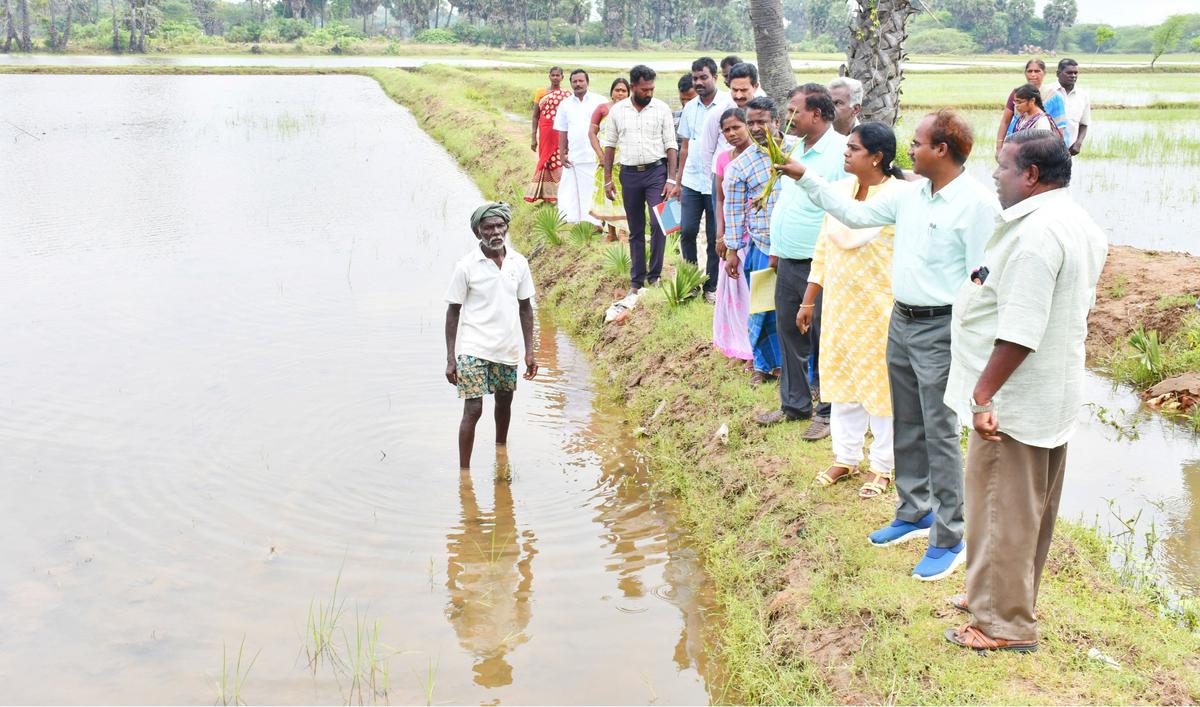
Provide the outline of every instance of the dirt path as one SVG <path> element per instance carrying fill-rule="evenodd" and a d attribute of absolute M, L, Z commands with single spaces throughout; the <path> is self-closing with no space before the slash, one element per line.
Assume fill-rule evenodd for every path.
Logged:
<path fill-rule="evenodd" d="M 1179 329 L 1184 316 L 1196 309 L 1190 304 L 1169 305 L 1163 298 L 1178 295 L 1200 296 L 1200 257 L 1187 254 L 1147 251 L 1124 246 L 1111 246 L 1106 264 L 1097 288 L 1097 301 L 1089 317 L 1089 330 L 1087 349 L 1089 361 L 1095 361 L 1110 352 L 1115 342 L 1123 339 L 1140 325 L 1147 330 L 1158 330 L 1160 340 L 1166 340 Z"/>

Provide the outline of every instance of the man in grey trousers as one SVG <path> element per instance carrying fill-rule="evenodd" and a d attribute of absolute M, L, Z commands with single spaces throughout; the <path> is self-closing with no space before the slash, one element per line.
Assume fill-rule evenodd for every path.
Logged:
<path fill-rule="evenodd" d="M 870 542 L 879 547 L 897 544 L 916 537 L 929 537 L 928 551 L 912 572 L 915 578 L 930 581 L 947 576 L 967 560 L 963 538 L 963 480 L 959 425 L 955 414 L 943 401 L 951 359 L 951 306 L 960 286 L 982 262 L 984 249 L 1000 210 L 995 195 L 965 172 L 964 165 L 974 144 L 970 125 L 953 110 L 943 109 L 925 116 L 917 127 L 909 152 L 916 174 L 927 178 L 860 203 L 831 192 L 826 182 L 794 161 L 779 168 L 782 173 L 797 180 L 813 201 L 852 229 L 894 224 L 893 289 L 896 300 L 890 323 L 887 358 L 894 413 L 895 480 L 899 501 L 894 522 L 870 534 Z"/>

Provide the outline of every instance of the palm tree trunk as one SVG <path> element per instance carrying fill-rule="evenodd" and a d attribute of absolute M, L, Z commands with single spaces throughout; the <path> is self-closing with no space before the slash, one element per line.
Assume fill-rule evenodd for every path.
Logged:
<path fill-rule="evenodd" d="M 782 105 L 786 99 L 786 95 L 796 84 L 795 77 L 788 54 L 783 18 L 783 0 L 751 0 L 750 13 L 754 32 L 756 53 L 761 86 L 766 93 Z"/>
<path fill-rule="evenodd" d="M 66 51 L 69 42 L 72 28 L 73 16 L 73 3 L 69 1 L 67 5 L 67 12 L 65 18 L 64 30 L 60 38 L 60 50 Z"/>
<path fill-rule="evenodd" d="M 903 78 L 903 63 L 907 56 L 903 48 L 907 35 L 907 22 L 917 11 L 910 0 L 854 0 L 854 13 L 851 18 L 851 37 L 847 65 L 843 66 L 843 71 L 864 84 L 864 96 L 861 117 L 862 121 L 878 121 L 894 126 L 899 116 L 900 85 Z"/>
<path fill-rule="evenodd" d="M 623 10 L 624 4 L 618 0 L 605 0 L 603 17 L 605 34 L 608 44 L 615 47 L 619 45 L 623 37 L 623 29 L 624 23 Z"/>
<path fill-rule="evenodd" d="M 639 0 L 635 0 L 629 10 L 630 19 L 629 24 L 629 29 L 632 47 L 635 51 L 640 48 L 641 23 L 641 4 Z"/>
<path fill-rule="evenodd" d="M 118 24 L 118 15 L 117 0 L 110 0 L 112 9 L 112 21 L 113 37 L 112 50 L 115 54 L 120 52 L 120 42 Z"/>
<path fill-rule="evenodd" d="M 49 39 L 49 47 L 52 51 L 58 49 L 58 35 L 56 18 L 55 13 L 55 0 L 48 0 L 47 9 L 49 17 L 48 27 Z"/>
<path fill-rule="evenodd" d="M 21 35 L 19 43 L 23 51 L 28 52 L 32 51 L 32 46 L 30 32 L 30 26 L 28 12 L 28 0 L 18 0 L 18 9 L 21 16 L 21 26 L 20 33 Z"/>
<path fill-rule="evenodd" d="M 130 19 L 129 24 L 129 38 L 127 43 L 127 47 L 131 53 L 136 50 L 136 35 L 137 13 L 135 4 L 135 0 L 129 0 Z"/>
<path fill-rule="evenodd" d="M 3 53 L 10 52 L 13 40 L 18 38 L 15 29 L 15 23 L 10 0 L 4 0 L 4 6 L 5 40 L 3 47 Z"/>
<path fill-rule="evenodd" d="M 142 14 L 139 33 L 138 46 L 140 52 L 145 54 L 146 48 L 145 40 L 148 22 L 148 16 L 149 0 L 143 0 L 142 5 Z"/>

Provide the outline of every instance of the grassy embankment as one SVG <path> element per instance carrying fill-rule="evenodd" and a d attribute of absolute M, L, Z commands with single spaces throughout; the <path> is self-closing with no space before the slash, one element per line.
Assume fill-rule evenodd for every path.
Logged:
<path fill-rule="evenodd" d="M 698 303 L 671 309 L 657 292 L 644 300 L 627 326 L 603 325 L 601 311 L 623 288 L 622 278 L 605 272 L 598 245 L 585 249 L 568 245 L 545 249 L 533 260 L 544 302 L 584 348 L 590 349 L 628 407 L 631 426 L 646 426 L 654 469 L 663 488 L 680 497 L 683 516 L 703 553 L 726 612 L 718 643 L 733 693 L 750 702 L 1067 703 L 1200 701 L 1200 639 L 1163 617 L 1150 597 L 1123 586 L 1107 561 L 1106 545 L 1091 531 L 1063 522 L 1053 550 L 1041 600 L 1043 651 L 1034 657 L 994 656 L 984 659 L 945 644 L 939 632 L 963 619 L 943 604 L 942 596 L 961 588 L 961 578 L 934 586 L 918 584 L 906 575 L 923 550 L 916 546 L 881 552 L 865 544 L 865 533 L 890 519 L 891 504 L 859 502 L 852 486 L 815 490 L 810 479 L 828 460 L 829 446 L 800 443 L 801 426 L 763 431 L 746 422 L 751 412 L 774 404 L 775 390 L 749 390 L 743 372 L 710 349 L 710 310 Z M 504 75 L 433 67 L 417 72 L 372 71 L 388 94 L 414 111 L 424 128 L 452 152 L 490 196 L 515 200 L 530 166 L 525 125 L 506 116 L 523 113 L 525 86 L 508 83 Z M 1092 646 L 1122 662 L 1118 672 L 1086 657 Z M 731 429 L 727 447 L 714 436 L 723 422 Z M 517 238 L 528 238 L 527 215 L 515 225 Z"/>
<path fill-rule="evenodd" d="M 1091 530 L 1060 522 L 1041 595 L 1042 651 L 1032 656 L 999 655 L 982 658 L 944 643 L 940 632 L 964 619 L 942 602 L 945 595 L 962 590 L 962 576 L 930 587 L 907 577 L 923 549 L 918 544 L 880 552 L 868 546 L 863 536 L 892 517 L 888 501 L 861 502 L 852 485 L 816 490 L 810 480 L 828 461 L 829 445 L 800 442 L 801 425 L 763 431 L 748 422 L 750 413 L 776 405 L 775 389 L 750 390 L 740 369 L 714 352 L 710 345 L 711 310 L 698 302 L 671 309 L 657 290 L 645 297 L 626 326 L 603 325 L 602 309 L 624 289 L 624 278 L 605 271 L 601 246 L 568 246 L 546 247 L 532 260 L 544 303 L 608 376 L 610 393 L 625 402 L 631 426 L 645 426 L 653 470 L 662 489 L 679 497 L 682 516 L 702 553 L 725 613 L 716 640 L 731 696 L 753 703 L 1194 703 L 1200 700 L 1200 639 L 1166 616 L 1154 589 L 1132 590 L 1108 564 L 1109 545 Z M 517 203 L 530 167 L 525 111 L 529 78 L 519 73 L 429 67 L 419 71 L 377 69 L 354 71 L 377 79 L 387 94 L 413 111 L 423 128 L 451 152 L 488 195 Z M 531 209 L 520 207 L 512 228 L 518 243 L 531 253 Z M 1087 657 L 1092 647 L 1121 662 L 1119 672 Z M 728 445 L 714 434 L 724 422 L 730 430 Z M 228 73 L 294 73 L 288 71 L 243 69 Z M 608 77 L 593 76 L 594 85 L 607 84 Z"/>

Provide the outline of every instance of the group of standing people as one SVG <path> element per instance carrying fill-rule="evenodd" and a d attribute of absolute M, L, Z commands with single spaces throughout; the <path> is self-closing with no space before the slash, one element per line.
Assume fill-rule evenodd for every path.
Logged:
<path fill-rule="evenodd" d="M 811 419 L 801 438 L 810 441 L 832 435 L 832 462 L 814 481 L 828 486 L 856 476 L 866 455 L 870 472 L 858 492 L 861 498 L 885 497 L 894 483 L 897 501 L 894 519 L 867 537 L 878 548 L 926 537 L 928 545 L 911 576 L 933 582 L 967 565 L 967 594 L 950 598 L 951 605 L 974 616 L 973 622 L 946 632 L 947 641 L 978 650 L 1035 650 L 1037 641 L 1034 607 L 1061 494 L 1066 448 L 1081 403 L 1086 321 L 1107 251 L 1105 235 L 1068 194 L 1073 156 L 1081 152 L 1091 115 L 1086 96 L 1077 89 L 1078 63 L 1060 60 L 1056 88 L 1043 90 L 1044 63 L 1035 59 L 1025 66 L 1028 83 L 1012 91 L 998 136 L 994 191 L 965 172 L 975 141 L 969 122 L 950 108 L 934 111 L 920 120 L 908 150 L 912 175 L 896 166 L 897 139 L 889 125 L 858 121 L 864 87 L 852 78 L 796 86 L 782 108 L 759 90 L 756 67 L 730 56 L 718 66 L 728 92 L 716 89 L 718 63 L 705 56 L 692 63 L 690 88 L 695 94 L 674 120 L 667 104 L 653 97 L 655 72 L 642 64 L 630 70 L 629 97 L 596 105 L 587 126 L 597 164 L 604 204 L 622 204 L 633 258 L 632 293 L 660 278 L 665 237 L 652 222 L 650 260 L 645 261 L 646 208 L 672 197 L 682 201 L 682 255 L 694 263 L 700 224 L 705 224 L 709 272 L 705 298 L 716 303 L 715 321 L 729 322 L 734 298 L 721 295 L 770 270 L 774 279 L 774 310 L 744 315 L 744 346 L 719 347 L 727 355 L 748 359 L 752 386 L 779 379 L 779 407 L 754 418 L 762 426 Z M 565 118 L 558 160 L 575 162 L 573 123 Z M 964 427 L 970 430 L 964 481 L 961 435 Z M 779 164 L 766 146 L 779 143 L 789 158 Z"/>

